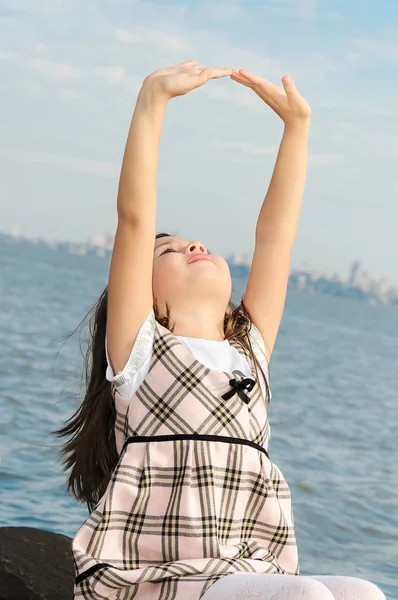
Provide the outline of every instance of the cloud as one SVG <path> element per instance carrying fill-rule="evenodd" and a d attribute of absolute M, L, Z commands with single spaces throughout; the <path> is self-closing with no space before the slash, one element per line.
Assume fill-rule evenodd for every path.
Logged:
<path fill-rule="evenodd" d="M 364 115 L 368 115 L 385 117 L 389 118 L 391 117 L 398 118 L 398 108 L 396 104 L 391 104 L 393 105 L 374 103 L 370 104 L 364 103 L 357 103 L 356 110 Z"/>
<path fill-rule="evenodd" d="M 136 27 L 129 30 L 121 30 L 119 29 L 115 31 L 115 38 L 120 42 L 126 44 L 133 44 L 155 48 L 157 52 L 162 50 L 171 51 L 188 52 L 193 49 L 187 38 L 178 34 L 145 27 Z"/>
<path fill-rule="evenodd" d="M 317 16 L 318 0 L 274 0 L 274 6 L 269 6 L 265 9 L 275 15 L 283 17 L 309 21 L 315 20 Z"/>
<path fill-rule="evenodd" d="M 0 52 L 0 60 L 4 61 L 15 62 L 21 67 L 35 72 L 46 78 L 57 80 L 67 80 L 71 81 L 95 79 L 100 80 L 109 85 L 119 85 L 126 79 L 126 71 L 124 67 L 120 66 L 92 66 L 78 67 L 74 65 L 56 61 L 45 58 L 33 58 L 25 57 L 22 53 L 12 52 Z M 45 49 L 41 49 L 42 52 L 47 51 L 47 47 L 43 45 Z"/>
<path fill-rule="evenodd" d="M 59 90 L 60 96 L 65 99 L 68 100 L 73 100 L 82 99 L 83 96 L 81 92 L 75 89 L 68 88 L 64 88 Z"/>
<path fill-rule="evenodd" d="M 358 52 L 348 52 L 346 56 L 346 60 L 350 62 L 355 62 L 360 60 L 361 58 L 361 54 Z"/>
<path fill-rule="evenodd" d="M 254 143 L 249 141 L 247 142 L 227 142 L 219 140 L 214 143 L 214 147 L 216 150 L 229 151 L 236 151 L 245 155 L 259 156 L 270 155 L 276 157 L 279 149 L 275 146 L 268 146 Z M 334 164 L 342 158 L 342 154 L 324 153 L 318 152 L 318 153 L 309 153 L 309 164 L 316 166 L 330 166 Z"/>
<path fill-rule="evenodd" d="M 344 155 L 340 154 L 316 153 L 309 153 L 308 161 L 310 165 L 318 166 L 322 166 L 326 167 L 331 166 L 342 159 Z"/>
<path fill-rule="evenodd" d="M 55 13 L 56 14 L 65 9 L 65 0 L 9 0 L 9 7 L 6 7 L 6 10 L 10 11 L 11 10 L 15 13 L 42 13 L 50 15 Z"/>
<path fill-rule="evenodd" d="M 46 53 L 48 50 L 49 49 L 47 45 L 40 42 L 37 42 L 35 45 L 35 50 L 40 53 Z"/>
<path fill-rule="evenodd" d="M 62 155 L 37 151 L 33 152 L 20 149 L 8 150 L 7 157 L 8 157 L 20 162 L 48 164 L 70 170 L 114 178 L 120 173 L 120 165 L 109 161 L 101 161 L 92 159 L 88 159 L 67 155 Z"/>
<path fill-rule="evenodd" d="M 394 40 L 362 38 L 355 38 L 351 40 L 351 45 L 354 50 L 350 53 L 357 57 L 356 60 L 362 60 L 367 61 L 369 65 L 375 65 L 381 62 L 385 64 L 388 63 L 398 64 L 398 42 Z"/>
<path fill-rule="evenodd" d="M 0 51 L 0 61 L 11 61 L 15 59 L 16 55 L 16 53 L 12 51 Z"/>
<path fill-rule="evenodd" d="M 225 142 L 219 140 L 214 143 L 214 148 L 217 150 L 236 150 L 244 154 L 258 155 L 262 155 L 266 154 L 271 155 L 276 155 L 277 151 L 277 148 L 273 146 L 265 146 L 253 143 L 254 142 Z"/>
<path fill-rule="evenodd" d="M 97 67 L 92 70 L 93 76 L 103 80 L 106 83 L 110 85 L 118 85 L 122 83 L 126 75 L 125 67 L 115 66 L 117 67 Z"/>
<path fill-rule="evenodd" d="M 218 0 L 218 3 L 202 1 L 200 4 L 200 13 L 205 16 L 206 19 L 213 20 L 232 20 L 238 18 L 244 11 L 244 4 L 238 0 Z"/>
<path fill-rule="evenodd" d="M 341 12 L 332 10 L 333 11 L 323 10 L 318 0 L 269 0 L 263 10 L 266 14 L 291 20 L 295 20 L 309 23 L 315 21 L 343 21 L 347 19 Z"/>
<path fill-rule="evenodd" d="M 27 64 L 28 68 L 36 71 L 42 75 L 54 79 L 59 79 L 63 80 L 68 79 L 77 79 L 82 77 L 83 73 L 83 69 L 73 66 L 73 65 L 57 62 L 42 58 L 34 58 L 28 59 Z"/>

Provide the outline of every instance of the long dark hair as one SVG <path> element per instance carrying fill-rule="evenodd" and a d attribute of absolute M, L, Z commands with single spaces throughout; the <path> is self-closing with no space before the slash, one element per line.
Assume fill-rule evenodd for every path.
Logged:
<path fill-rule="evenodd" d="M 119 458 L 117 450 L 114 430 L 116 413 L 110 382 L 105 377 L 107 362 L 105 346 L 108 297 L 108 291 L 106 287 L 98 300 L 80 324 L 78 328 L 88 325 L 88 343 L 84 355 L 84 396 L 78 409 L 63 427 L 53 432 L 54 436 L 68 438 L 60 451 L 65 472 L 70 470 L 67 482 L 67 491 L 73 493 L 77 500 L 87 505 L 90 512 L 95 508 L 105 491 Z M 224 319 L 224 338 L 237 341 L 248 353 L 265 383 L 266 396 L 265 400 L 268 404 L 270 396 L 267 378 L 252 348 L 249 333 L 251 325 L 250 316 L 242 302 L 238 307 L 230 301 Z M 156 320 L 171 331 L 169 315 L 160 315 L 155 302 L 154 307 Z M 156 238 L 169 237 L 169 234 L 161 233 Z"/>

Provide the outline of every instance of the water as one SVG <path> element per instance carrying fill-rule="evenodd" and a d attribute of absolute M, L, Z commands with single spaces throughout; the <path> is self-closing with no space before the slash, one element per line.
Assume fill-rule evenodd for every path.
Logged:
<path fill-rule="evenodd" d="M 390 598 L 398 598 L 398 445 L 397 441 L 398 419 L 397 400 L 398 310 L 386 307 L 372 307 L 355 301 L 290 293 L 271 365 L 272 404 L 270 414 L 272 433 L 271 451 L 273 459 L 280 467 L 291 485 L 302 573 L 354 575 L 374 580 Z M 0 476 L 1 502 L 0 525 L 37 527 L 73 536 L 88 512 L 65 493 L 65 478 L 57 459 L 57 441 L 48 433 L 60 426 L 76 409 L 74 396 L 79 384 L 79 345 L 76 336 L 62 347 L 53 341 L 72 331 L 96 299 L 106 283 L 108 260 L 94 256 L 78 256 L 36 244 L 7 245 L 0 243 L 1 288 L 0 343 Z M 245 282 L 235 281 L 234 288 L 241 292 Z"/>

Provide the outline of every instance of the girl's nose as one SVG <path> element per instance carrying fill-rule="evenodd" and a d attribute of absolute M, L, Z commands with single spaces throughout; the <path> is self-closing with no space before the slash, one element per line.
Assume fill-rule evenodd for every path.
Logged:
<path fill-rule="evenodd" d="M 189 253 L 193 253 L 197 252 L 206 253 L 207 251 L 206 247 L 200 242 L 198 240 L 194 240 L 189 243 L 186 248 L 186 252 Z"/>

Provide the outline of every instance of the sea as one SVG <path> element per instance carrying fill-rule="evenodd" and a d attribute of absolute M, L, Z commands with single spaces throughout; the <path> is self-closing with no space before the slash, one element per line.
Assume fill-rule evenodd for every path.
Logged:
<path fill-rule="evenodd" d="M 271 458 L 283 472 L 291 487 L 302 574 L 350 575 L 368 579 L 379 585 L 389 599 L 398 599 L 398 309 L 386 306 L 373 306 L 354 300 L 289 291 L 279 334 L 271 362 Z M 78 407 L 82 361 L 80 346 L 85 340 L 76 332 L 66 343 L 63 338 L 74 331 L 105 287 L 109 268 L 109 257 L 90 253 L 80 255 L 42 243 L 1 241 L 0 248 L 0 526 L 29 526 L 73 536 L 89 513 L 66 492 L 66 477 L 59 459 L 60 442 L 50 432 L 60 427 Z M 234 280 L 235 300 L 244 292 L 245 280 Z"/>

